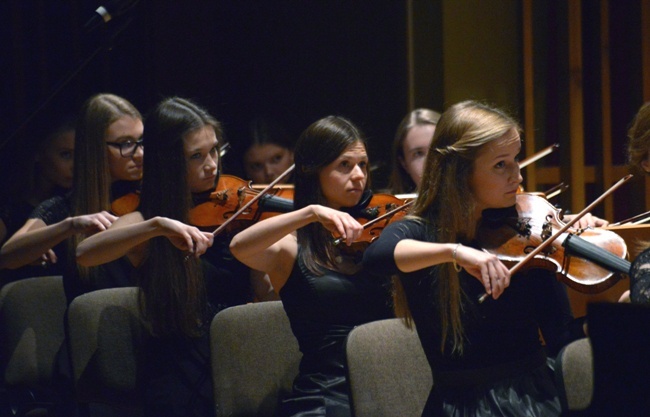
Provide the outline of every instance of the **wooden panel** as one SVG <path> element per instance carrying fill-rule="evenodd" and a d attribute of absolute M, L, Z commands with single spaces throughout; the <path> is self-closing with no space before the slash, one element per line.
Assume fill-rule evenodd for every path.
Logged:
<path fill-rule="evenodd" d="M 609 27 L 609 5 L 608 0 L 601 0 L 601 7 L 600 14 L 601 18 L 600 33 L 601 38 L 600 47 L 601 71 L 601 110 L 602 142 L 603 155 L 602 156 L 602 183 L 604 188 L 615 182 L 613 174 L 612 159 L 612 134 L 611 105 L 610 58 Z M 614 217 L 614 200 L 610 198 L 603 201 L 604 207 L 605 218 L 610 219 Z"/>
<path fill-rule="evenodd" d="M 524 147 L 526 151 L 526 156 L 530 157 L 537 151 L 535 141 L 534 93 L 533 27 L 534 23 L 532 13 L 532 0 L 525 0 L 523 3 L 522 18 L 523 36 L 523 62 L 524 84 Z M 537 180 L 535 164 L 531 164 L 526 171 L 526 189 L 533 190 L 536 188 Z"/>
<path fill-rule="evenodd" d="M 584 113 L 583 105 L 582 52 L 582 46 L 581 1 L 576 0 L 568 2 L 569 34 L 568 42 L 569 46 L 569 129 L 571 162 L 570 171 L 571 175 L 570 182 L 570 188 L 572 207 L 585 207 L 585 182 L 583 166 L 584 166 L 584 129 L 583 125 Z"/>

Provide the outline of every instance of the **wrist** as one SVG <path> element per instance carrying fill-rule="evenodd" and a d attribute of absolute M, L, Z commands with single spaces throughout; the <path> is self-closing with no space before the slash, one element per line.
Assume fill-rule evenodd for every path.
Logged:
<path fill-rule="evenodd" d="M 458 272 L 462 271 L 462 267 L 457 263 L 458 251 L 461 246 L 462 248 L 462 243 L 456 243 L 453 247 L 451 257 L 454 269 Z"/>

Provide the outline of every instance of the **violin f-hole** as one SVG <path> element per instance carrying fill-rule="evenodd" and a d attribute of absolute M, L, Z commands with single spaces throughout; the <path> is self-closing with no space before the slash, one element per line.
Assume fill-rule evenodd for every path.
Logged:
<path fill-rule="evenodd" d="M 514 227 L 515 231 L 521 236 L 526 238 L 530 238 L 531 234 L 531 230 L 532 228 L 530 224 L 530 218 L 518 218 Z"/>

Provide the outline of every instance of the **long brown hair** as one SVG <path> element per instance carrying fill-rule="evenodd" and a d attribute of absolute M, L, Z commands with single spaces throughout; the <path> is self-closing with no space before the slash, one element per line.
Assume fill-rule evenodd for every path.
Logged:
<path fill-rule="evenodd" d="M 109 126 L 122 117 L 126 116 L 142 120 L 141 114 L 128 100 L 112 94 L 102 93 L 91 97 L 83 105 L 77 120 L 75 135 L 74 170 L 74 181 L 72 197 L 72 215 L 77 216 L 111 210 L 111 187 L 112 183 L 105 140 Z M 72 260 L 76 259 L 75 248 L 85 236 L 78 234 L 69 240 L 68 250 Z M 81 281 L 87 282 L 91 269 L 77 265 L 78 276 Z"/>
<path fill-rule="evenodd" d="M 213 128 L 218 139 L 223 140 L 220 123 L 199 106 L 189 100 L 173 97 L 162 101 L 148 118 L 145 132 L 147 147 L 143 162 L 144 167 L 140 211 L 145 219 L 162 216 L 189 223 L 189 212 L 192 206 L 192 195 L 187 183 L 187 166 L 184 150 L 184 138 L 208 126 Z M 201 262 L 193 257 L 184 261 L 185 254 L 176 249 L 164 236 L 149 240 L 146 258 L 141 267 L 138 284 L 140 288 L 139 297 L 140 310 L 151 326 L 154 335 L 176 335 L 197 336 L 204 321 L 207 303 Z"/>
<path fill-rule="evenodd" d="M 388 188 L 392 193 L 397 194 L 409 193 L 415 191 L 416 185 L 399 161 L 404 158 L 403 146 L 405 139 L 411 129 L 416 126 L 429 125 L 436 126 L 440 117 L 439 112 L 424 108 L 420 108 L 414 110 L 407 114 L 398 126 L 392 146 L 392 166 Z"/>
<path fill-rule="evenodd" d="M 297 142 L 294 153 L 295 167 L 295 187 L 294 206 L 296 210 L 311 204 L 327 205 L 318 176 L 322 169 L 338 158 L 348 147 L 358 142 L 362 143 L 366 148 L 366 139 L 360 130 L 349 120 L 340 116 L 328 116 L 317 121 L 311 125 L 302 133 Z M 331 234 L 318 223 L 313 223 L 298 230 L 298 244 L 301 249 L 300 253 L 301 259 L 309 270 L 316 275 L 322 275 L 325 269 L 337 269 L 337 264 L 333 257 L 336 252 Z M 370 182 L 369 177 L 365 187 L 368 189 Z"/>
<path fill-rule="evenodd" d="M 476 101 L 465 101 L 452 106 L 443 113 L 437 126 L 427 157 L 419 194 L 410 214 L 426 225 L 431 240 L 438 242 L 467 242 L 474 238 L 476 231 L 474 196 L 470 188 L 470 179 L 473 172 L 474 162 L 483 146 L 501 137 L 513 128 L 520 130 L 518 124 L 509 115 L 498 109 Z M 449 263 L 438 265 L 437 288 L 437 303 L 442 335 L 442 351 L 448 340 L 452 341 L 453 351 L 462 353 L 464 334 L 461 318 L 462 308 L 462 295 L 458 274 Z M 395 286 L 395 313 L 410 325 L 412 319 L 400 283 Z"/>

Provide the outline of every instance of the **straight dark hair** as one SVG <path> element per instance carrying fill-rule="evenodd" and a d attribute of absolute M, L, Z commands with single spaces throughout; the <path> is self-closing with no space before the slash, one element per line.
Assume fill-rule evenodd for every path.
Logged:
<path fill-rule="evenodd" d="M 192 195 L 187 183 L 187 165 L 184 150 L 184 138 L 206 127 L 213 128 L 219 141 L 222 137 L 221 124 L 205 110 L 187 99 L 173 97 L 162 101 L 148 117 L 145 132 L 147 147 L 143 162 L 144 167 L 140 211 L 145 219 L 162 216 L 189 223 L 189 212 L 192 207 Z M 185 256 L 164 237 L 156 237 L 149 242 L 147 254 L 139 275 L 139 303 L 142 314 L 148 321 L 155 336 L 175 335 L 198 336 L 203 322 L 207 305 L 204 280 L 200 261 L 192 257 L 184 261 Z"/>
<path fill-rule="evenodd" d="M 295 210 L 314 204 L 328 205 L 322 190 L 319 178 L 321 170 L 335 160 L 349 147 L 360 141 L 367 148 L 366 140 L 361 131 L 348 119 L 338 116 L 327 116 L 310 125 L 299 137 L 294 152 L 295 169 L 294 202 Z M 337 269 L 336 263 L 332 257 L 336 253 L 331 234 L 318 223 L 312 223 L 298 230 L 298 244 L 301 249 L 300 256 L 306 267 L 313 273 L 317 275 L 322 275 L 325 269 Z M 370 187 L 370 179 L 367 180 L 366 189 Z"/>

